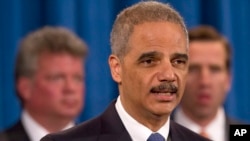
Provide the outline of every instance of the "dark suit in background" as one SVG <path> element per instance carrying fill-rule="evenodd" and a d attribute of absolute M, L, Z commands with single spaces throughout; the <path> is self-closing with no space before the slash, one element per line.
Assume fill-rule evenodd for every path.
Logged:
<path fill-rule="evenodd" d="M 20 122 L 22 121 L 18 121 L 15 125 L 10 128 L 9 127 L 6 131 L 5 129 L 5 132 L 0 133 L 0 141 L 30 141 L 30 140 L 26 132 L 22 123 Z"/>

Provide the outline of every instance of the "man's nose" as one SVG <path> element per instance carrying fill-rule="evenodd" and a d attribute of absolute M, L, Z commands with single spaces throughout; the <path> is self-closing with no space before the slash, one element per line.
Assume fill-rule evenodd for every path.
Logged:
<path fill-rule="evenodd" d="M 159 67 L 158 74 L 157 76 L 159 81 L 167 81 L 171 82 L 175 80 L 175 74 L 174 69 L 171 62 L 166 62 L 164 63 Z"/>
<path fill-rule="evenodd" d="M 70 79 L 72 78 L 67 78 L 65 79 L 64 88 L 64 92 L 67 93 L 73 93 L 75 88 L 74 80 Z"/>
<path fill-rule="evenodd" d="M 202 69 L 200 73 L 200 75 L 199 80 L 202 85 L 206 85 L 210 83 L 211 79 L 210 71 L 207 69 Z"/>

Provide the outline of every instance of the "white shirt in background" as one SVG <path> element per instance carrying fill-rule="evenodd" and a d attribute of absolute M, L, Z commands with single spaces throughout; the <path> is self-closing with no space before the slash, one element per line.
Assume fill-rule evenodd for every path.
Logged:
<path fill-rule="evenodd" d="M 22 113 L 21 117 L 21 121 L 24 127 L 24 128 L 28 135 L 31 140 L 32 141 L 40 141 L 41 138 L 49 133 L 49 132 L 38 123 L 30 116 L 28 112 L 24 110 Z M 66 127 L 61 130 L 67 129 L 74 126 L 74 122 L 70 122 Z"/>
<path fill-rule="evenodd" d="M 207 133 L 210 139 L 214 141 L 227 141 L 225 140 L 226 134 L 225 128 L 226 126 L 226 118 L 225 113 L 223 108 L 221 106 L 218 111 L 216 116 L 212 122 L 208 124 L 208 126 L 204 129 L 206 133 Z M 201 127 L 186 116 L 183 112 L 180 106 L 176 111 L 175 116 L 175 118 L 174 116 L 176 122 L 182 125 L 199 134 L 201 130 Z"/>

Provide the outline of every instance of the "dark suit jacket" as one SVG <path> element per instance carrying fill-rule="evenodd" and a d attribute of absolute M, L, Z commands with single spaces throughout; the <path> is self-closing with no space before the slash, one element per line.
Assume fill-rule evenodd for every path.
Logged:
<path fill-rule="evenodd" d="M 60 132 L 52 134 L 50 134 L 41 139 L 41 141 L 132 141 L 132 140 L 130 136 L 122 122 L 115 108 L 115 100 L 106 110 L 104 113 L 99 116 L 95 118 L 82 123 L 70 129 Z M 184 127 L 172 121 L 170 123 L 170 133 L 171 141 L 208 141 L 208 140 L 191 131 Z"/>
<path fill-rule="evenodd" d="M 0 133 L 0 141 L 30 141 L 30 140 L 20 120 L 15 124 L 15 125 L 8 129 L 3 132 Z"/>

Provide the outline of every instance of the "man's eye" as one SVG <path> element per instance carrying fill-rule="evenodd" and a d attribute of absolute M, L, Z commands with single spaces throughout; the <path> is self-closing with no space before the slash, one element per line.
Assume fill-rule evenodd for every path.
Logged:
<path fill-rule="evenodd" d="M 149 67 L 157 64 L 157 61 L 152 59 L 144 59 L 146 60 L 142 60 L 141 63 L 144 67 Z"/>
<path fill-rule="evenodd" d="M 151 64 L 153 61 L 150 59 L 146 60 L 144 60 L 143 63 L 146 64 Z"/>
<path fill-rule="evenodd" d="M 187 65 L 187 60 L 185 59 L 175 59 L 175 61 L 174 59 L 172 63 L 174 67 L 181 68 L 185 68 Z"/>
<path fill-rule="evenodd" d="M 211 66 L 210 68 L 210 72 L 213 73 L 218 73 L 222 71 L 223 70 L 222 67 L 216 66 Z"/>
<path fill-rule="evenodd" d="M 184 65 L 188 62 L 186 60 L 178 59 L 177 59 L 173 61 L 173 64 L 177 65 L 184 64 Z"/>
<path fill-rule="evenodd" d="M 189 68 L 189 73 L 199 73 L 200 71 L 200 67 L 198 66 L 194 66 L 190 65 Z"/>
<path fill-rule="evenodd" d="M 84 80 L 83 76 L 77 76 L 79 75 L 75 76 L 74 75 L 74 79 L 77 83 L 78 82 L 82 83 Z"/>

